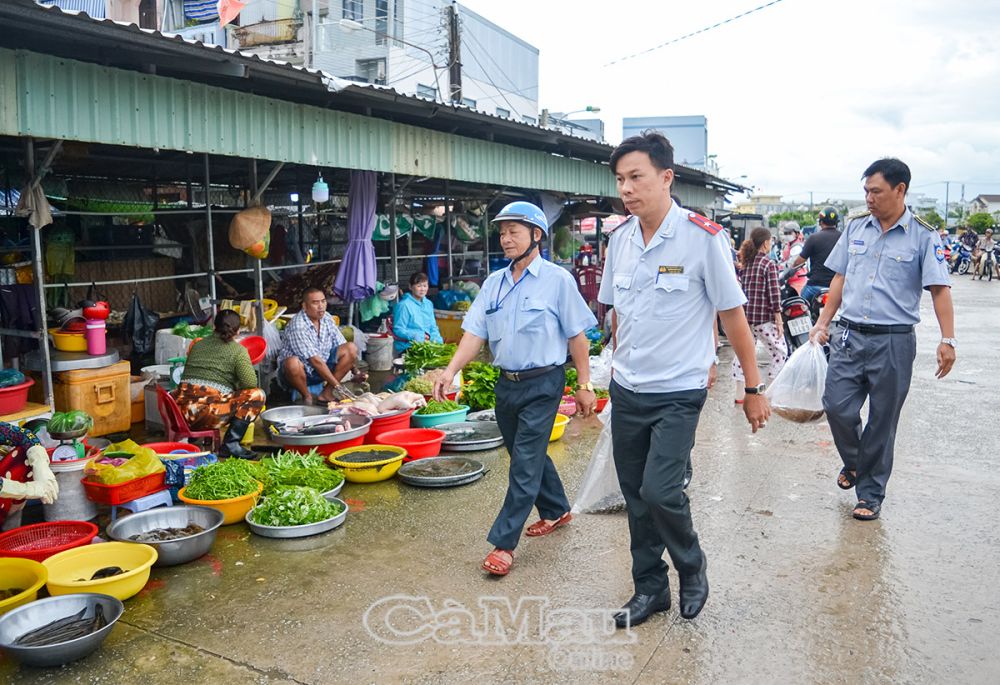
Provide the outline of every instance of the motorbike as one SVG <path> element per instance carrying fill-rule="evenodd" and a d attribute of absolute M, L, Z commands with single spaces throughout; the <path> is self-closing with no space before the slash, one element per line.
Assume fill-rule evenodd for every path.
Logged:
<path fill-rule="evenodd" d="M 986 276 L 988 281 L 992 281 L 998 265 L 1000 262 L 1000 243 L 997 243 L 993 249 L 986 252 L 986 258 L 979 275 L 979 280 Z"/>
<path fill-rule="evenodd" d="M 789 268 L 780 274 L 779 279 L 782 318 L 785 338 L 789 353 L 795 349 L 807 343 L 814 320 L 810 312 L 810 304 L 789 284 L 789 280 L 795 273 L 797 269 Z M 813 301 L 821 299 L 817 297 Z"/>
<path fill-rule="evenodd" d="M 956 248 L 958 256 L 952 267 L 952 273 L 957 273 L 960 275 L 964 275 L 968 273 L 972 265 L 972 255 L 970 250 L 963 244 L 959 243 Z"/>

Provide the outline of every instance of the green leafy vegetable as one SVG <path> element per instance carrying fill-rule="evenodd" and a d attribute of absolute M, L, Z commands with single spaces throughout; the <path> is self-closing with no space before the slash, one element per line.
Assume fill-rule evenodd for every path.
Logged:
<path fill-rule="evenodd" d="M 266 475 L 258 463 L 239 459 L 228 459 L 217 463 L 204 465 L 194 470 L 184 493 L 186 497 L 198 500 L 216 500 L 229 499 L 250 494 L 257 490 L 259 483 L 266 480 Z"/>
<path fill-rule="evenodd" d="M 407 373 L 415 373 L 422 369 L 429 369 L 445 367 L 449 363 L 457 348 L 456 344 L 442 344 L 430 342 L 418 342 L 411 345 L 404 354 L 404 367 Z"/>
<path fill-rule="evenodd" d="M 177 324 L 172 328 L 171 333 L 178 336 L 193 340 L 199 338 L 207 337 L 213 333 L 214 329 L 210 326 L 193 326 L 186 322 L 182 322 Z"/>
<path fill-rule="evenodd" d="M 253 511 L 252 518 L 254 523 L 267 526 L 293 526 L 314 523 L 334 517 L 343 512 L 343 506 L 325 499 L 315 488 L 292 486 L 277 489 L 267 495 Z"/>
<path fill-rule="evenodd" d="M 575 393 L 578 387 L 578 376 L 577 372 L 575 368 L 570 368 L 566 370 L 566 379 L 565 384 L 570 388 L 572 393 Z"/>
<path fill-rule="evenodd" d="M 262 459 L 260 465 L 266 476 L 264 480 L 266 485 L 265 493 L 269 494 L 272 490 L 285 486 L 305 486 L 314 488 L 320 492 L 326 492 L 338 486 L 344 479 L 343 473 L 339 470 L 328 467 L 323 456 L 314 450 L 306 454 L 302 454 L 291 451 L 281 451 L 273 456 Z"/>
<path fill-rule="evenodd" d="M 433 392 L 433 383 L 425 378 L 421 377 L 411 379 L 406 383 L 403 389 L 412 392 L 425 395 L 431 395 Z"/>
<path fill-rule="evenodd" d="M 48 424 L 48 431 L 55 433 L 67 433 L 85 429 L 88 430 L 93 427 L 93 420 L 87 413 L 81 410 L 72 410 L 67 412 L 57 412 L 53 414 Z"/>
<path fill-rule="evenodd" d="M 415 412 L 420 415 L 427 415 L 438 414 L 456 411 L 464 407 L 458 403 L 450 400 L 440 401 L 432 400 L 426 406 Z"/>
<path fill-rule="evenodd" d="M 470 362 L 462 372 L 463 383 L 462 396 L 463 401 L 469 405 L 471 410 L 477 411 L 494 408 L 496 401 L 495 386 L 500 376 L 500 368 L 483 362 Z"/>
<path fill-rule="evenodd" d="M 609 398 L 610 394 L 608 389 L 600 388 L 595 387 L 594 392 L 597 399 L 605 398 Z"/>

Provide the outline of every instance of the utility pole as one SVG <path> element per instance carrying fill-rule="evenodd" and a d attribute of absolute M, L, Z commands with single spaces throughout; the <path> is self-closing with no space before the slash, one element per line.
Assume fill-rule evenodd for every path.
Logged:
<path fill-rule="evenodd" d="M 945 185 L 946 183 L 945 204 L 944 211 L 945 229 L 948 225 L 948 218 L 949 196 L 949 190 L 950 182 L 946 180 Z"/>
<path fill-rule="evenodd" d="M 455 103 L 462 103 L 462 68 L 460 50 L 460 34 L 457 7 L 457 3 L 453 1 L 447 8 L 448 22 L 449 66 L 449 80 L 450 100 Z"/>
<path fill-rule="evenodd" d="M 814 208 L 813 195 L 813 191 L 810 191 L 810 212 L 812 212 Z"/>

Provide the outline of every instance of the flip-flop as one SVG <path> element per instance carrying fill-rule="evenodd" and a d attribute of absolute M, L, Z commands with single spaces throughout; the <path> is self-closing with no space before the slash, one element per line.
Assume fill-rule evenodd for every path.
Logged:
<path fill-rule="evenodd" d="M 567 524 L 571 521 L 572 517 L 571 513 L 567 512 L 553 522 L 542 519 L 528 527 L 526 531 L 526 536 L 535 537 L 546 535 L 552 532 L 557 528 Z"/>
<path fill-rule="evenodd" d="M 513 563 L 513 552 L 510 550 L 503 550 L 496 548 L 486 556 L 482 564 L 482 569 L 493 575 L 500 576 L 504 576 L 508 574 Z M 509 561 L 500 554 L 505 553 L 510 557 Z"/>
<path fill-rule="evenodd" d="M 839 488 L 845 490 L 851 489 L 855 486 L 857 478 L 856 472 L 853 472 L 845 466 L 840 472 L 836 481 Z M 842 484 L 840 479 L 842 476 L 849 485 Z"/>
<path fill-rule="evenodd" d="M 852 515 L 855 519 L 866 521 L 874 520 L 879 518 L 881 505 L 879 503 L 871 502 L 867 502 L 863 500 L 859 500 L 853 510 Z M 869 514 L 864 514 L 858 513 L 862 510 L 866 510 L 872 512 Z"/>

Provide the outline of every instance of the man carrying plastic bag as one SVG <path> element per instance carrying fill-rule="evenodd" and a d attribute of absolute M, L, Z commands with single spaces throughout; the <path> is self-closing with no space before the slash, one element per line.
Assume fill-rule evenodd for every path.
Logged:
<path fill-rule="evenodd" d="M 773 411 L 784 418 L 797 423 L 817 422 L 824 414 L 822 399 L 826 381 L 827 367 L 827 360 L 822 346 L 813 341 L 796 349 L 766 392 Z"/>

